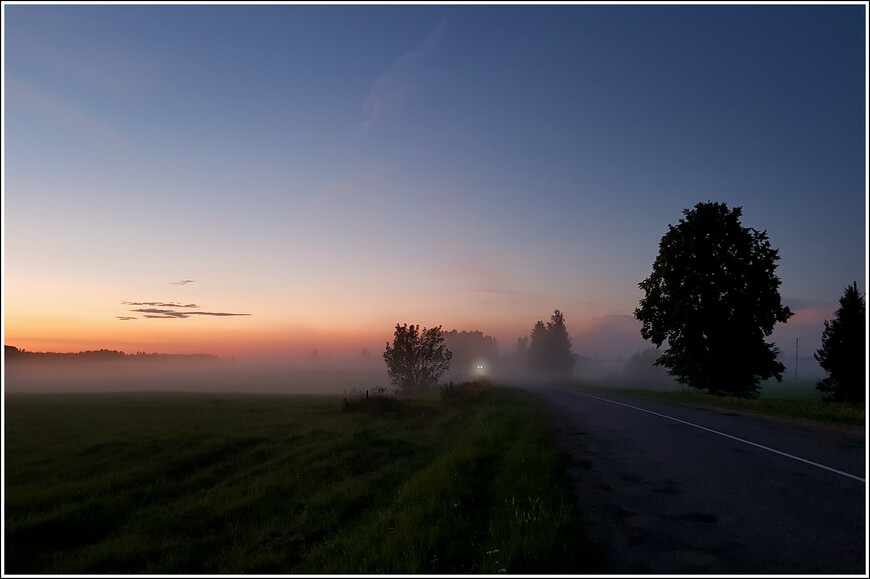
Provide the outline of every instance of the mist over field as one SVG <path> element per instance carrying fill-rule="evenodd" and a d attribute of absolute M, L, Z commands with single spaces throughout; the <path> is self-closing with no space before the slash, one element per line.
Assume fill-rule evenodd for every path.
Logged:
<path fill-rule="evenodd" d="M 339 394 L 354 388 L 361 389 L 389 383 L 383 362 L 353 361 L 317 361 L 245 361 L 217 358 L 187 360 L 182 358 L 177 360 L 146 361 L 133 359 L 107 360 L 7 360 L 5 371 L 5 388 L 7 393 L 113 392 L 156 391 L 265 393 L 284 394 Z"/>
<path fill-rule="evenodd" d="M 219 392 L 279 394 L 342 394 L 355 389 L 361 391 L 381 386 L 392 388 L 381 352 L 345 358 L 325 356 L 314 359 L 236 359 L 211 356 L 155 355 L 124 355 L 119 352 L 101 359 L 88 359 L 80 354 L 47 355 L 43 354 L 7 355 L 4 361 L 4 384 L 6 393 L 143 392 Z M 555 380 L 569 380 L 589 384 L 661 390 L 682 388 L 663 368 L 652 365 L 660 351 L 650 347 L 627 358 L 601 359 L 575 355 L 576 364 L 570 377 Z M 486 355 L 456 350 L 450 369 L 442 377 L 441 383 L 481 378 L 512 385 L 539 384 L 554 381 L 551 377 L 530 370 L 526 361 L 513 352 L 501 354 L 496 350 Z M 798 360 L 799 377 L 803 379 L 819 379 L 825 374 L 811 356 Z M 783 359 L 786 379 L 794 377 L 794 360 Z"/>
<path fill-rule="evenodd" d="M 118 351 L 101 350 L 67 354 L 26 352 L 7 346 L 5 360 L 5 388 L 8 393 L 136 392 L 141 391 L 176 392 L 223 392 L 281 394 L 341 394 L 355 389 L 361 391 L 383 386 L 392 389 L 382 353 L 364 350 L 356 355 L 341 356 L 313 351 L 304 358 L 231 358 L 203 355 L 128 354 Z M 495 339 L 478 332 L 453 332 L 446 333 L 447 343 L 452 355 L 450 366 L 439 382 L 485 379 L 516 385 L 532 382 L 540 383 L 552 379 L 547 374 L 530 370 L 527 359 L 515 352 L 501 353 Z M 572 378 L 591 381 L 614 380 L 621 376 L 622 360 L 595 360 L 575 355 L 577 362 Z"/>

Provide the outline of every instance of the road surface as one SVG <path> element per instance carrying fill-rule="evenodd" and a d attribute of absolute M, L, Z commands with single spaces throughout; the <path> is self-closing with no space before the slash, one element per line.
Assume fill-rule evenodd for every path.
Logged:
<path fill-rule="evenodd" d="M 865 435 L 862 429 L 840 429 L 717 409 L 675 404 L 598 389 L 561 390 L 542 387 L 528 387 L 549 405 L 572 463 L 571 474 L 594 540 L 602 546 L 606 572 L 636 574 L 657 573 L 680 574 L 866 574 L 866 528 Z"/>

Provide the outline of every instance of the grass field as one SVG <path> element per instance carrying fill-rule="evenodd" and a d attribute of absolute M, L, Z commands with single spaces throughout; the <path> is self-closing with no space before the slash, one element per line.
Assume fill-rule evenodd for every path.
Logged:
<path fill-rule="evenodd" d="M 825 401 L 822 394 L 815 388 L 815 380 L 803 380 L 785 379 L 780 384 L 773 380 L 764 383 L 759 397 L 755 399 L 713 396 L 699 391 L 686 388 L 667 391 L 655 391 L 640 389 L 622 389 L 627 392 L 679 402 L 696 404 L 782 417 L 799 419 L 834 425 L 851 426 L 863 426 L 865 422 L 865 407 L 855 404 Z"/>
<path fill-rule="evenodd" d="M 494 387 L 470 404 L 443 406 L 437 395 L 398 402 L 384 412 L 344 411 L 341 397 L 181 394 L 6 395 L 6 573 L 60 573 L 93 574 L 144 573 L 584 573 L 594 565 L 592 550 L 587 546 L 569 482 L 541 409 L 529 394 Z"/>

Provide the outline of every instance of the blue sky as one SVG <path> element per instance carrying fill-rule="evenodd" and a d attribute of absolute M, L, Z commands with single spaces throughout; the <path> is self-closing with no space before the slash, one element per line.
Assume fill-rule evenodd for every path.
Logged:
<path fill-rule="evenodd" d="M 660 237 L 695 203 L 711 200 L 744 207 L 744 226 L 767 230 L 780 255 L 781 294 L 797 316 L 773 337 L 818 345 L 824 317 L 830 317 L 845 286 L 855 280 L 866 289 L 866 9 L 865 5 L 367 6 L 37 6 L 5 4 L 4 197 L 6 343 L 75 345 L 201 351 L 236 339 L 276 353 L 383 344 L 397 321 L 481 331 L 497 336 L 504 351 L 555 308 L 564 311 L 578 354 L 627 356 L 643 346 L 632 312 L 642 295 L 636 284 L 649 274 Z M 121 301 L 200 301 L 204 308 L 252 316 L 189 320 L 118 320 L 129 313 Z M 65 342 L 51 341 L 52 328 L 65 328 Z M 186 277 L 197 283 L 168 285 Z"/>

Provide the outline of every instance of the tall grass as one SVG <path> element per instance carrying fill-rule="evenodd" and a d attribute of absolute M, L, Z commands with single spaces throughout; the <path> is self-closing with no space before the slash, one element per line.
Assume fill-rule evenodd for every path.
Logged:
<path fill-rule="evenodd" d="M 782 384 L 765 384 L 760 397 L 753 399 L 714 396 L 700 391 L 687 388 L 669 391 L 656 391 L 636 389 L 624 389 L 625 392 L 679 402 L 697 404 L 766 415 L 805 420 L 832 425 L 851 426 L 863 426 L 865 422 L 865 406 L 856 404 L 823 400 L 819 392 L 807 381 Z"/>
<path fill-rule="evenodd" d="M 449 449 L 399 487 L 392 502 L 370 513 L 359 527 L 337 535 L 314 552 L 308 571 L 368 573 L 515 573 L 578 572 L 594 564 L 594 557 L 585 540 L 560 457 L 552 449 L 548 431 L 539 410 L 530 410 L 531 399 L 524 393 L 500 391 L 482 394 L 478 386 L 471 386 L 465 396 L 480 398 L 482 403 L 470 413 L 463 434 L 454 437 Z M 444 401 L 456 405 L 456 398 L 450 393 Z"/>
<path fill-rule="evenodd" d="M 469 406 L 443 406 L 436 396 L 403 400 L 383 413 L 342 411 L 342 398 L 236 395 L 180 395 L 159 394 L 6 396 L 6 573 L 50 573 L 163 573 L 548 572 L 580 573 L 591 564 L 563 465 L 554 449 L 541 411 L 527 393 L 492 389 Z"/>

